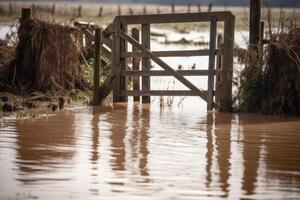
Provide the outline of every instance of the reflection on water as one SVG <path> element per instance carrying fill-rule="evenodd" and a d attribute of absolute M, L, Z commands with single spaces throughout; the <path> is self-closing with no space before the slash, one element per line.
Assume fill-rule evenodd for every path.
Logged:
<path fill-rule="evenodd" d="M 61 161 L 73 163 L 71 161 L 75 153 L 74 149 L 70 147 L 75 145 L 74 130 L 74 114 L 71 114 L 66 117 L 63 115 L 57 117 L 43 118 L 37 122 L 19 121 L 15 123 L 16 132 L 18 133 L 16 136 L 16 158 L 15 165 L 19 168 L 17 171 L 20 176 L 19 176 L 18 180 L 28 184 L 38 184 L 42 181 L 47 181 L 53 177 L 44 175 L 54 173 L 59 169 Z M 59 180 L 59 178 L 54 180 Z"/>
<path fill-rule="evenodd" d="M 119 199 L 213 199 L 224 198 L 233 199 L 242 198 L 267 199 L 298 198 L 300 191 L 300 123 L 298 118 L 277 118 L 269 116 L 228 114 L 220 113 L 192 112 L 185 108 L 160 108 L 157 104 L 143 105 L 130 103 L 117 105 L 113 108 L 84 108 L 34 120 L 7 121 L 6 126 L 0 129 L 0 199 L 51 199 L 55 198 L 64 199 Z"/>

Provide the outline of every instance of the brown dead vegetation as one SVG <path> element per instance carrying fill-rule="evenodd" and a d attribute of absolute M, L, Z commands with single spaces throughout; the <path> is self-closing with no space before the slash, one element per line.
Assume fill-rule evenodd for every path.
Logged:
<path fill-rule="evenodd" d="M 30 93 L 37 90 L 42 92 L 51 91 L 66 91 L 74 89 L 85 89 L 90 88 L 90 84 L 84 79 L 84 71 L 81 66 L 80 61 L 82 50 L 79 41 L 81 33 L 76 29 L 68 26 L 64 26 L 36 19 L 30 19 L 28 20 L 21 20 L 15 27 L 17 30 L 17 38 L 14 43 L 10 44 L 9 40 L 1 41 L 0 48 L 1 63 L 0 90 L 15 93 Z"/>
<path fill-rule="evenodd" d="M 276 28 L 271 28 L 271 20 L 269 20 L 268 43 L 263 50 L 259 46 L 263 59 L 256 65 L 246 64 L 245 68 L 241 73 L 239 78 L 240 82 L 236 99 L 238 110 L 246 112 L 258 112 L 267 114 L 290 115 L 300 115 L 300 29 L 297 25 L 295 19 L 288 19 L 282 18 L 279 22 L 280 26 Z"/>

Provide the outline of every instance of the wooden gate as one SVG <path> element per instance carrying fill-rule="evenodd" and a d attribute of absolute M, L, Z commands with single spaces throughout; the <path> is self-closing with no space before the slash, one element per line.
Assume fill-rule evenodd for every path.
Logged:
<path fill-rule="evenodd" d="M 144 15 L 124 16 L 118 16 L 114 19 L 111 51 L 112 55 L 112 64 L 113 72 L 115 76 L 113 90 L 113 102 L 122 102 L 127 101 L 127 96 L 142 96 L 142 103 L 150 103 L 150 96 L 199 96 L 207 102 L 207 109 L 210 110 L 216 108 L 222 111 L 227 111 L 231 109 L 232 101 L 232 85 L 233 63 L 234 34 L 235 22 L 235 17 L 229 12 L 211 12 L 207 13 L 195 13 L 173 14 Z M 210 22 L 210 36 L 209 49 L 197 50 L 163 51 L 150 51 L 150 24 L 175 23 L 186 23 L 188 22 Z M 179 57 L 182 56 L 209 56 L 209 66 L 207 70 L 182 70 L 176 71 L 159 57 Z M 150 76 L 173 76 L 191 90 L 184 90 L 177 91 L 167 90 L 150 90 Z M 208 90 L 205 91 L 197 87 L 187 80 L 184 76 L 208 76 Z M 128 91 L 128 76 L 142 77 L 142 86 L 141 90 L 135 90 L 140 87 L 134 87 L 134 91 Z M 217 22 L 224 22 L 224 35 L 223 48 L 217 48 Z M 134 37 L 128 34 L 128 25 L 141 25 L 141 42 L 138 41 L 138 37 Z M 128 58 L 141 59 L 141 69 L 128 70 Z M 165 70 L 150 70 L 150 59 Z M 127 47 L 128 41 L 133 47 L 133 51 L 129 52 Z M 216 56 L 218 56 L 219 60 L 216 67 Z"/>

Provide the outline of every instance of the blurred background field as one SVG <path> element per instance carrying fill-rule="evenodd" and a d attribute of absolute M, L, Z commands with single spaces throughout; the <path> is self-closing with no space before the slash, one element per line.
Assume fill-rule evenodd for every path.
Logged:
<path fill-rule="evenodd" d="M 27 7 L 32 9 L 33 16 L 36 17 L 61 23 L 62 22 L 68 24 L 78 20 L 90 22 L 94 22 L 99 25 L 107 25 L 112 22 L 114 17 L 118 15 L 128 15 L 151 14 L 178 13 L 195 12 L 224 11 L 224 10 L 231 11 L 236 17 L 236 30 L 248 30 L 249 24 L 249 11 L 248 7 L 241 7 L 217 6 L 206 4 L 207 5 L 194 4 L 180 5 L 142 4 L 95 3 L 91 2 L 58 2 L 54 1 L 40 2 L 35 1 L 33 2 L 11 1 L 9 2 L 0 2 L 0 23 L 3 25 L 8 25 L 12 23 L 12 19 L 20 16 L 21 8 Z M 283 10 L 286 19 L 295 18 L 298 22 L 300 18 L 299 9 L 291 7 L 278 7 L 276 8 L 272 8 L 272 19 L 275 23 L 279 21 L 281 11 Z M 164 24 L 163 29 L 175 29 L 181 31 L 206 29 L 210 26 L 208 23 L 190 23 L 186 24 Z M 267 17 L 267 13 L 269 6 L 262 8 L 262 20 L 266 21 Z M 155 25 L 159 27 L 163 25 Z"/>

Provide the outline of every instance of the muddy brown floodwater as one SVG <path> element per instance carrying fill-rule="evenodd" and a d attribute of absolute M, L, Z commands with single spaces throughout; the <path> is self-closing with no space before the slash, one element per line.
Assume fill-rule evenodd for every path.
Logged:
<path fill-rule="evenodd" d="M 217 199 L 221 198 L 236 199 L 242 198 L 259 199 L 297 199 L 300 195 L 300 118 L 279 118 L 268 116 L 246 114 L 242 115 L 197 111 L 199 105 L 190 105 L 184 104 L 181 108 L 173 104 L 173 108 L 161 107 L 156 103 L 145 105 L 131 103 L 117 105 L 113 108 L 81 108 L 71 111 L 61 111 L 54 115 L 33 120 L 5 120 L 4 127 L 0 128 L 0 199 L 127 199 Z"/>

